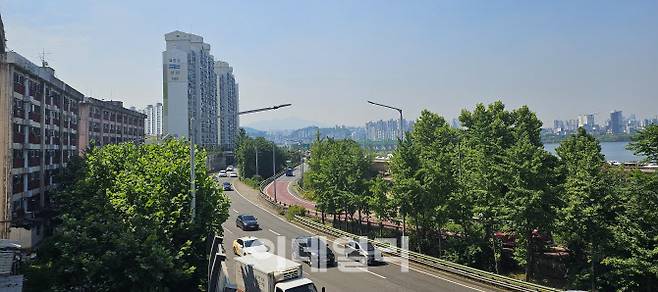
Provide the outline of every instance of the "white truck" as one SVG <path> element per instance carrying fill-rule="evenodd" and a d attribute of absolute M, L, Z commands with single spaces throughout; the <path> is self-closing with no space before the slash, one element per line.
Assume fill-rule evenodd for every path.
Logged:
<path fill-rule="evenodd" d="M 245 292 L 318 292 L 312 280 L 303 277 L 301 264 L 295 262 L 274 254 L 267 252 L 263 252 L 235 258 L 237 274 L 236 276 L 237 290 Z"/>

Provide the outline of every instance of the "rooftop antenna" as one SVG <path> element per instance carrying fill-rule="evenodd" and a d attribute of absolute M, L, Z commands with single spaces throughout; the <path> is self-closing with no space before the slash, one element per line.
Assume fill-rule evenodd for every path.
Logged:
<path fill-rule="evenodd" d="M 50 55 L 51 53 L 45 51 L 45 49 L 42 49 L 42 53 L 39 56 L 40 59 L 42 64 L 42 67 L 48 67 L 48 62 L 46 60 L 46 55 Z"/>

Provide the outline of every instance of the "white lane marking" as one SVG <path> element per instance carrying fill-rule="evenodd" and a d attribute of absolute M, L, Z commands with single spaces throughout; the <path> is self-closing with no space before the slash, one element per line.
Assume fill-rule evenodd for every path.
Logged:
<path fill-rule="evenodd" d="M 356 268 L 362 271 L 366 272 L 381 278 L 384 279 L 388 278 L 387 277 L 373 272 L 368 270 L 369 269 L 361 268 Z"/>
<path fill-rule="evenodd" d="M 271 229 L 268 229 L 269 231 L 278 236 L 282 235 L 281 234 L 276 232 Z"/>
<path fill-rule="evenodd" d="M 232 234 L 234 233 L 230 230 L 231 229 L 226 228 L 223 228 L 223 230 Z"/>
<path fill-rule="evenodd" d="M 256 204 L 247 198 L 243 195 L 236 189 L 236 193 L 244 199 L 253 205 L 283 222 L 284 222 L 298 229 L 306 232 L 310 234 L 317 234 L 317 233 L 304 228 L 302 228 L 283 219 L 266 209 Z M 408 268 L 413 271 L 433 277 L 439 279 L 465 287 L 473 290 L 483 292 L 487 292 L 481 289 L 470 286 L 436 275 L 423 271 L 417 269 L 410 266 Z M 326 240 L 333 243 L 334 241 L 327 238 Z M 401 265 L 397 263 L 391 262 L 390 263 L 400 266 Z"/>
<path fill-rule="evenodd" d="M 237 210 L 233 209 L 231 210 L 237 214 L 239 214 L 239 212 Z"/>
<path fill-rule="evenodd" d="M 290 181 L 287 186 L 288 193 L 293 197 L 299 201 L 305 203 L 311 204 L 311 205 L 315 206 L 315 203 L 309 201 L 301 198 L 296 195 L 295 194 L 291 189 L 291 184 L 295 181 Z"/>
<path fill-rule="evenodd" d="M 461 286 L 477 291 L 483 292 L 487 292 L 486 291 L 481 289 L 466 285 L 449 279 L 420 270 L 409 266 L 408 268 L 419 273 L 423 274 L 439 279 L 455 284 Z"/>

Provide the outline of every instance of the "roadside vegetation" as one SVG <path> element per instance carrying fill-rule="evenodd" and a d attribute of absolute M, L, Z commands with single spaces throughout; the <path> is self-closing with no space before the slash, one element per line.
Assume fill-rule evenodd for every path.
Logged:
<path fill-rule="evenodd" d="M 414 127 L 399 144 L 390 162 L 391 178 L 383 178 L 370 170 L 371 157 L 353 140 L 317 139 L 311 148 L 310 171 L 306 174 L 305 189 L 313 193 L 323 222 L 330 219 L 336 227 L 351 228 L 354 233 L 361 231 L 362 223 L 352 228 L 350 222 L 366 222 L 369 231 L 372 217 L 381 231 L 383 223 L 402 222 L 403 233 L 409 235 L 412 248 L 421 252 L 489 271 L 504 274 L 522 271 L 526 279 L 573 289 L 650 291 L 658 287 L 658 173 L 644 173 L 606 165 L 598 140 L 581 129 L 561 142 L 554 156 L 544 149 L 540 134 L 542 123 L 527 106 L 508 111 L 500 101 L 487 105 L 479 104 L 472 110 L 463 110 L 459 118 L 463 128 L 452 128 L 443 117 L 428 111 L 422 112 Z M 658 126 L 652 126 L 636 135 L 629 147 L 637 153 L 655 160 L 658 156 Z"/>
<path fill-rule="evenodd" d="M 198 151 L 196 158 L 196 216 L 192 222 L 191 211 L 189 144 L 178 140 L 171 140 L 162 144 L 137 145 L 126 143 L 89 149 L 83 157 L 72 162 L 62 180 L 64 188 L 53 197 L 57 213 L 55 219 L 56 228 L 53 235 L 45 240 L 38 250 L 38 258 L 26 270 L 26 291 L 192 291 L 205 290 L 207 286 L 208 246 L 208 237 L 222 232 L 221 225 L 228 217 L 229 201 L 215 181 L 207 175 L 205 151 Z"/>

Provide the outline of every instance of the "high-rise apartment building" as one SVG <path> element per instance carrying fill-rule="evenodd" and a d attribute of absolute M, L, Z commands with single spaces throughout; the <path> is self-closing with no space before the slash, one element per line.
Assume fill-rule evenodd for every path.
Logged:
<path fill-rule="evenodd" d="M 163 53 L 163 113 L 164 119 L 163 132 L 176 136 L 189 138 L 193 137 L 195 143 L 205 147 L 213 147 L 218 145 L 217 83 L 217 79 L 214 68 L 214 58 L 210 53 L 210 45 L 203 42 L 203 37 L 179 31 L 165 33 L 166 49 Z"/>
<path fill-rule="evenodd" d="M 366 139 L 373 141 L 386 141 L 395 140 L 399 138 L 400 132 L 400 121 L 397 119 L 390 119 L 392 120 L 383 121 L 383 120 L 367 122 L 366 124 L 365 131 Z M 409 131 L 413 128 L 414 122 L 412 121 L 403 120 L 403 129 L 405 132 Z"/>
<path fill-rule="evenodd" d="M 610 122 L 609 129 L 612 134 L 620 134 L 624 132 L 624 123 L 622 113 L 621 111 L 614 111 L 610 112 Z"/>
<path fill-rule="evenodd" d="M 124 108 L 122 101 L 105 101 L 89 97 L 85 97 L 80 104 L 80 116 L 78 150 L 85 151 L 90 145 L 99 146 L 116 143 L 129 142 L 141 143 L 144 141 L 145 127 L 145 115 L 137 111 Z"/>
<path fill-rule="evenodd" d="M 578 116 L 578 127 L 582 127 L 586 129 L 588 131 L 590 131 L 595 128 L 595 123 L 594 114 L 584 114 L 586 115 L 582 115 Z"/>
<path fill-rule="evenodd" d="M 218 127 L 219 131 L 219 143 L 224 151 L 233 151 L 236 147 L 239 130 L 239 94 L 238 85 L 233 74 L 233 68 L 227 62 L 217 61 L 214 66 L 217 77 L 217 93 L 219 109 Z"/>
<path fill-rule="evenodd" d="M 163 107 L 162 103 L 156 103 L 156 105 L 149 105 L 141 112 L 146 115 L 145 124 L 145 131 L 146 135 L 158 137 L 162 135 L 162 119 L 163 121 L 162 112 Z"/>
<path fill-rule="evenodd" d="M 78 137 L 79 103 L 83 98 L 82 94 L 56 77 L 52 68 L 47 67 L 45 62 L 40 66 L 34 64 L 15 52 L 0 52 L 0 153 L 0 209 L 0 237 L 16 240 L 24 247 L 29 248 L 33 246 L 51 231 L 49 218 L 52 214 L 50 196 L 57 185 L 57 174 L 61 172 L 71 157 L 78 154 Z"/>

